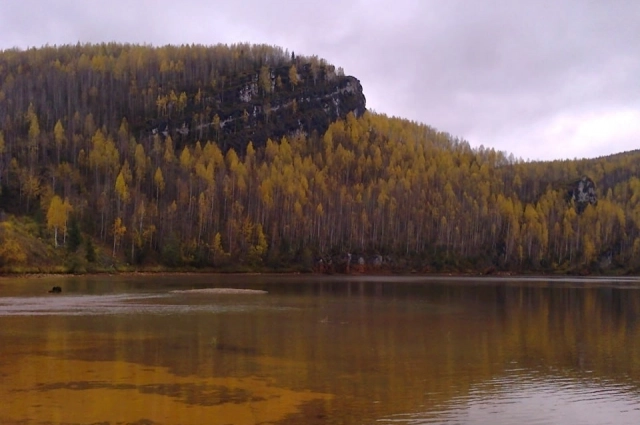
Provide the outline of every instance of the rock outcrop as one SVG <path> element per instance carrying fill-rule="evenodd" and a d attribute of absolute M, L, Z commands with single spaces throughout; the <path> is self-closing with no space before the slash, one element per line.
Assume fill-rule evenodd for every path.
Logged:
<path fill-rule="evenodd" d="M 597 205 L 597 197 L 595 184 L 592 179 L 584 175 L 582 178 L 570 184 L 567 195 L 574 204 L 578 213 L 582 213 L 588 205 Z"/>
<path fill-rule="evenodd" d="M 181 115 L 167 107 L 168 114 L 147 121 L 145 133 L 151 135 L 171 136 L 178 146 L 200 140 L 216 140 L 223 150 L 230 148 L 243 151 L 250 140 L 255 147 L 264 146 L 268 138 L 276 141 L 286 135 L 298 132 L 323 134 L 331 123 L 352 113 L 358 117 L 366 112 L 366 101 L 360 81 L 354 77 L 341 75 L 330 65 L 316 68 L 308 64 L 301 64 L 296 68 L 297 76 L 291 74 L 292 64 L 269 70 L 267 76 L 259 71 L 234 77 L 225 85 L 225 89 L 208 96 L 186 93 L 188 100 L 202 97 L 200 102 L 189 102 Z"/>

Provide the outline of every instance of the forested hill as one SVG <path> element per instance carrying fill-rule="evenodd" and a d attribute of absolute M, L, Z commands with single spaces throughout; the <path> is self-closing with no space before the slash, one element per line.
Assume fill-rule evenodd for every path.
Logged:
<path fill-rule="evenodd" d="M 109 44 L 54 47 L 0 53 L 0 266 L 6 271 L 97 270 L 124 266 L 212 267 L 227 270 L 295 267 L 302 270 L 366 272 L 378 271 L 561 272 L 629 272 L 640 268 L 640 155 L 638 151 L 596 159 L 527 163 L 488 148 L 472 149 L 468 143 L 425 125 L 367 112 L 360 83 L 321 59 L 299 56 L 267 45 L 152 47 Z"/>
<path fill-rule="evenodd" d="M 264 146 L 268 137 L 276 139 L 295 131 L 323 133 L 331 122 L 352 112 L 360 116 L 366 109 L 362 87 L 357 79 L 345 76 L 342 70 L 317 57 L 304 57 L 267 45 L 168 46 L 158 47 L 112 44 L 48 47 L 23 51 L 11 50 L 0 53 L 0 122 L 5 123 L 5 137 L 20 137 L 25 114 L 34 113 L 43 128 L 52 128 L 60 120 L 70 132 L 88 132 L 103 127 L 110 131 L 124 125 L 129 134 L 140 140 L 157 133 L 171 137 L 178 146 L 201 140 L 214 140 L 222 146 L 244 151 L 249 140 L 256 146 Z"/>

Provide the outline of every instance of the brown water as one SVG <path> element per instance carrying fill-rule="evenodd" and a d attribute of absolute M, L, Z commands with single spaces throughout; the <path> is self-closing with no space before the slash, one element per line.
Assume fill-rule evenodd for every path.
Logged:
<path fill-rule="evenodd" d="M 163 277 L 109 277 L 0 280 L 0 424 L 186 424 L 564 424 L 640 424 L 640 280 L 439 279 L 384 277 L 366 278 L 309 276 L 167 276 Z M 260 290 L 268 293 L 222 293 L 184 290 L 205 288 L 236 288 Z M 63 287 L 62 295 L 46 293 L 54 285 Z"/>

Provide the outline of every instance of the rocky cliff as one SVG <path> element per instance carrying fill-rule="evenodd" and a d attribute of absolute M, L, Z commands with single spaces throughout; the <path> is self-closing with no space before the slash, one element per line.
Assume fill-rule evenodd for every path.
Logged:
<path fill-rule="evenodd" d="M 283 136 L 300 131 L 310 134 L 316 132 L 321 136 L 331 123 L 351 113 L 360 117 L 366 110 L 366 101 L 360 81 L 352 76 L 345 76 L 335 70 L 333 66 L 315 66 L 309 63 L 294 63 L 274 68 L 265 68 L 231 78 L 221 89 L 211 93 L 186 92 L 187 104 L 179 114 L 169 100 L 163 113 L 147 121 L 141 135 L 158 134 L 172 137 L 178 145 L 208 139 L 217 141 L 223 149 L 233 148 L 242 152 L 250 140 L 256 147 L 265 145 L 267 139 L 278 140 Z"/>
<path fill-rule="evenodd" d="M 582 213 L 588 205 L 597 205 L 597 197 L 595 184 L 593 180 L 586 176 L 583 177 L 572 183 L 569 186 L 567 194 L 568 198 L 572 201 L 575 206 L 578 213 Z"/>
<path fill-rule="evenodd" d="M 331 122 L 348 114 L 362 115 L 366 109 L 366 102 L 361 85 L 356 78 L 345 76 L 342 70 L 315 56 L 298 56 L 275 46 L 243 44 L 206 46 L 192 45 L 154 47 L 125 44 L 109 44 L 49 46 L 40 49 L 0 51 L 0 121 L 5 139 L 28 139 L 29 123 L 37 123 L 40 128 L 50 130 L 58 123 L 66 134 L 59 133 L 58 143 L 63 143 L 63 139 L 76 143 L 93 137 L 98 128 L 104 134 L 118 140 L 120 147 L 126 146 L 132 136 L 149 150 L 156 135 L 163 141 L 170 135 L 177 147 L 201 141 L 215 141 L 225 149 L 231 147 L 242 150 L 250 140 L 257 146 L 264 145 L 268 137 L 277 140 L 290 132 L 323 133 Z M 37 131 L 33 127 L 30 140 L 35 144 Z M 79 152 L 74 150 L 72 158 L 59 158 L 74 162 Z M 40 148 L 41 156 L 50 153 Z"/>

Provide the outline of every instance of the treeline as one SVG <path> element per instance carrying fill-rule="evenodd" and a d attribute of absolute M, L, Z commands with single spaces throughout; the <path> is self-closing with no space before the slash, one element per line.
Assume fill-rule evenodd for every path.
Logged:
<path fill-rule="evenodd" d="M 157 116 L 159 93 L 149 91 L 148 98 L 103 90 L 109 79 L 128 78 L 131 83 L 145 80 L 180 89 L 222 79 L 227 72 L 257 71 L 266 63 L 291 63 L 287 51 L 257 46 L 160 48 L 112 45 L 99 45 L 2 52 L 0 56 L 1 94 L 0 168 L 1 208 L 14 215 L 34 217 L 32 233 L 54 245 L 69 245 L 68 233 L 73 233 L 73 250 L 79 249 L 78 234 L 109 251 L 108 256 L 136 264 L 160 262 L 169 266 L 224 267 L 234 265 L 277 268 L 299 263 L 312 269 L 319 259 L 343 259 L 347 253 L 354 254 L 353 260 L 377 258 L 377 266 L 436 271 L 448 270 L 585 271 L 616 269 L 635 270 L 640 264 L 640 188 L 638 152 L 590 160 L 526 163 L 487 148 L 472 149 L 468 143 L 421 124 L 369 113 L 357 118 L 352 114 L 332 124 L 324 134 L 297 132 L 257 148 L 248 140 L 247 150 L 224 149 L 212 131 L 195 143 L 178 143 L 168 134 L 143 134 L 130 128 L 138 113 Z M 96 57 L 110 58 L 109 73 L 90 71 L 77 80 L 37 71 L 39 66 L 59 59 L 76 48 L 95 53 L 87 63 L 91 69 L 102 66 Z M 595 181 L 600 201 L 579 213 L 576 205 L 567 198 L 567 184 L 586 174 Z M 0 261 L 4 266 L 28 261 L 31 247 L 0 228 Z M 91 88 L 83 95 L 88 86 L 95 87 L 99 96 L 91 101 Z M 202 59 L 218 49 L 222 52 L 214 59 Z M 123 55 L 123 72 L 116 71 Z M 129 102 L 141 102 L 139 109 Z"/>

